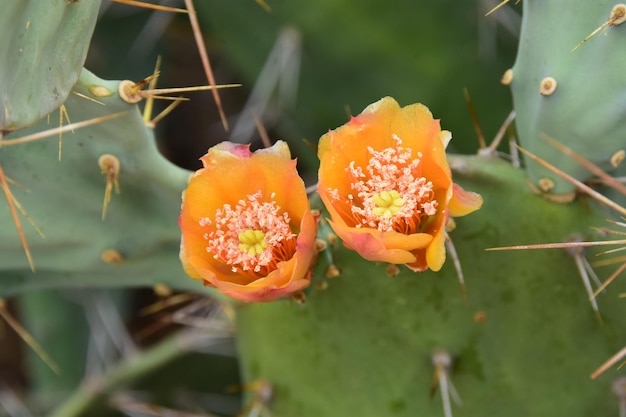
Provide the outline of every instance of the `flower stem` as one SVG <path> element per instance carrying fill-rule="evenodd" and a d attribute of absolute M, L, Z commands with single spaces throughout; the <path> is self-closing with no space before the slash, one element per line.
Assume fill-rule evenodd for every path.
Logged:
<path fill-rule="evenodd" d="M 102 374 L 88 378 L 75 392 L 52 413 L 49 417 L 79 417 L 100 401 L 113 390 L 128 384 L 191 351 L 206 340 L 206 336 L 184 330 L 168 338 L 154 346 L 139 353 L 123 360 L 113 368 Z"/>

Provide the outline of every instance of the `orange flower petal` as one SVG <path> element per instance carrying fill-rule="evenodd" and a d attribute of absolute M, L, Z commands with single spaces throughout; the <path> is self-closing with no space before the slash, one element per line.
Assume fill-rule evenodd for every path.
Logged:
<path fill-rule="evenodd" d="M 366 259 L 406 264 L 415 271 L 440 270 L 445 260 L 445 225 L 449 215 L 465 215 L 479 208 L 482 203 L 481 197 L 453 184 L 445 149 L 451 137 L 450 132 L 441 130 L 439 123 L 425 106 L 418 103 L 401 108 L 393 98 L 385 97 L 367 108 L 344 125 L 321 136 L 318 148 L 320 163 L 318 191 L 331 216 L 331 225 L 346 247 L 353 249 Z"/>
<path fill-rule="evenodd" d="M 311 213 L 304 185 L 298 174 L 287 145 L 280 141 L 270 148 L 250 153 L 248 146 L 224 142 L 211 148 L 202 159 L 204 167 L 195 173 L 183 195 L 183 201 L 179 223 L 182 232 L 180 256 L 184 270 L 191 278 L 203 280 L 206 285 L 215 287 L 228 296 L 243 301 L 271 301 L 307 287 L 310 282 L 310 269 L 316 257 L 314 245 L 317 227 L 316 221 Z M 247 246 L 240 236 L 244 233 L 261 233 L 254 239 L 262 239 Z M 265 241 L 271 235 L 270 242 Z"/>
<path fill-rule="evenodd" d="M 450 216 L 457 217 L 464 216 L 473 212 L 481 208 L 483 201 L 482 197 L 478 194 L 470 191 L 465 191 L 459 184 L 453 184 L 453 193 L 449 204 Z"/>
<path fill-rule="evenodd" d="M 438 233 L 434 234 L 433 239 L 428 247 L 426 251 L 426 261 L 429 269 L 435 271 L 439 271 L 443 265 L 446 258 L 445 241 L 446 235 L 443 227 Z"/>
<path fill-rule="evenodd" d="M 361 228 L 350 228 L 340 224 L 336 224 L 329 219 L 329 223 L 335 232 L 347 248 L 354 250 L 367 260 L 402 264 L 403 263 L 414 262 L 416 258 L 411 252 L 402 249 L 385 247 L 382 236 L 376 234 L 376 230 Z"/>

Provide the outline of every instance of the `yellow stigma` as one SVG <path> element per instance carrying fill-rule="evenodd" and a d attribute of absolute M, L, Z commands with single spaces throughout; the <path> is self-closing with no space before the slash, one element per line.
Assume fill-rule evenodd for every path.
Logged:
<path fill-rule="evenodd" d="M 237 246 L 242 252 L 246 252 L 249 256 L 253 256 L 261 254 L 268 245 L 265 239 L 265 233 L 259 230 L 254 230 L 250 229 L 245 231 L 238 234 L 238 238 L 241 243 Z"/>
<path fill-rule="evenodd" d="M 390 191 L 383 191 L 373 196 L 373 202 L 378 206 L 372 209 L 373 213 L 378 216 L 383 217 L 390 217 L 398 213 L 402 209 L 403 200 L 398 191 L 394 190 Z"/>

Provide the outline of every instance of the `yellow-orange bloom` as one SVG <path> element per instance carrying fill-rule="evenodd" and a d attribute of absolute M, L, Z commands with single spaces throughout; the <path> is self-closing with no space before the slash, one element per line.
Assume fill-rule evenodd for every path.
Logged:
<path fill-rule="evenodd" d="M 184 194 L 179 224 L 182 232 L 180 256 L 185 271 L 191 278 L 204 280 L 205 285 L 218 288 L 223 294 L 242 301 L 271 301 L 303 289 L 310 285 L 311 267 L 316 255 L 315 244 L 317 223 L 311 212 L 304 185 L 296 170 L 296 161 L 292 160 L 286 143 L 279 141 L 270 148 L 250 153 L 249 146 L 225 142 L 212 147 L 202 159 L 203 167 L 194 174 Z"/>
<path fill-rule="evenodd" d="M 345 246 L 356 251 L 365 259 L 406 265 L 414 271 L 439 270 L 445 261 L 445 226 L 449 216 L 462 216 L 478 209 L 483 204 L 480 195 L 465 190 L 453 183 L 445 152 L 446 145 L 451 138 L 450 132 L 441 130 L 439 123 L 425 106 L 418 103 L 401 108 L 394 99 L 387 97 L 371 105 L 344 125 L 322 136 L 319 142 L 318 152 L 320 163 L 318 191 L 331 216 L 330 224 Z"/>

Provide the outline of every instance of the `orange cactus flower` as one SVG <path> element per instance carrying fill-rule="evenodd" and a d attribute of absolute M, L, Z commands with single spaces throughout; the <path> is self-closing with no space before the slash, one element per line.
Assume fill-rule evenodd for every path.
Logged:
<path fill-rule="evenodd" d="M 215 287 L 227 296 L 243 301 L 271 301 L 303 289 L 310 285 L 311 267 L 316 255 L 315 244 L 317 222 L 311 212 L 304 185 L 296 170 L 296 161 L 292 160 L 286 143 L 279 141 L 270 148 L 250 153 L 249 146 L 225 142 L 212 147 L 202 159 L 203 167 L 194 174 L 184 194 L 179 224 L 182 232 L 180 256 L 185 271 L 191 278 L 203 280 L 206 285 Z"/>
<path fill-rule="evenodd" d="M 482 196 L 464 190 L 453 182 L 445 151 L 446 146 L 451 138 L 450 132 L 441 129 L 439 123 L 425 106 L 418 103 L 401 108 L 394 99 L 387 97 L 371 105 L 344 125 L 322 136 L 319 142 L 318 153 L 320 160 L 318 191 L 331 216 L 330 225 L 346 246 L 356 251 L 365 259 L 406 265 L 414 271 L 439 270 L 445 261 L 446 222 L 450 216 L 462 216 L 478 209 L 482 204 Z"/>

